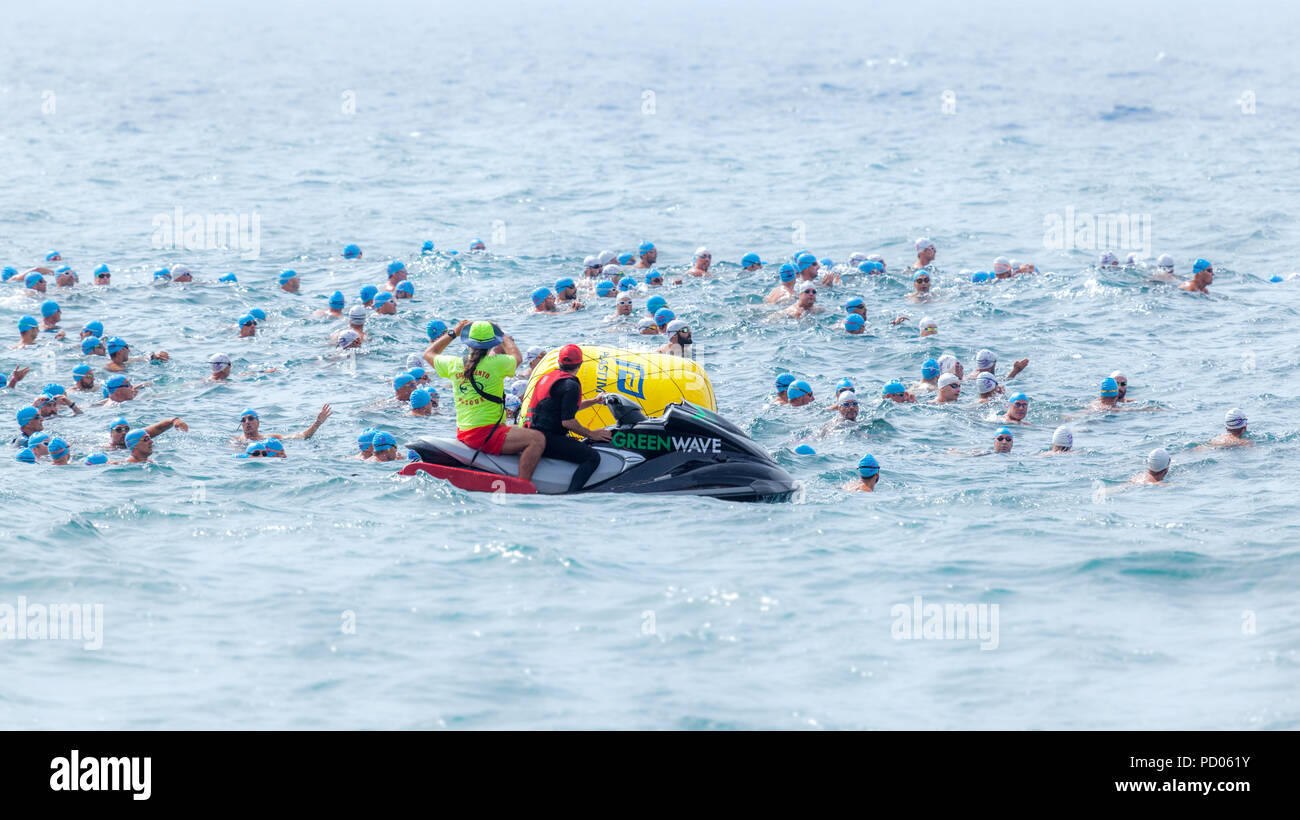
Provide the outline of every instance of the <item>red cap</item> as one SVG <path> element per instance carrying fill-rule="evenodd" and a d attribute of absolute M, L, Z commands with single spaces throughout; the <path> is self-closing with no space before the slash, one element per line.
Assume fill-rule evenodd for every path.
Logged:
<path fill-rule="evenodd" d="M 583 353 L 579 346 L 573 344 L 569 344 L 560 348 L 558 355 L 558 361 L 560 365 L 580 365 L 583 360 Z"/>

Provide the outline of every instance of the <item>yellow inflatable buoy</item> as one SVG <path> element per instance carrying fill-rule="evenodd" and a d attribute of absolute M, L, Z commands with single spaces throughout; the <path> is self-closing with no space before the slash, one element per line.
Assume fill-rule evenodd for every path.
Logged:
<path fill-rule="evenodd" d="M 591 345 L 580 345 L 583 352 L 583 363 L 575 374 L 581 383 L 583 399 L 593 398 L 597 393 L 616 393 L 638 404 L 649 417 L 661 416 L 668 404 L 685 400 L 713 411 L 717 409 L 713 389 L 704 369 L 693 360 L 665 354 Z M 534 370 L 522 400 L 523 409 L 529 407 L 533 392 L 541 376 L 557 368 L 558 348 L 548 352 Z M 605 405 L 597 404 L 578 412 L 575 418 L 587 428 L 607 427 L 615 422 Z"/>

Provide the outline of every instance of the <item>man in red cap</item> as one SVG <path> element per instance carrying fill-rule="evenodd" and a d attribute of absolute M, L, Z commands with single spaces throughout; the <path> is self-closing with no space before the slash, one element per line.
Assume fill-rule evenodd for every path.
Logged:
<path fill-rule="evenodd" d="M 525 408 L 523 426 L 532 428 L 544 434 L 546 441 L 543 457 L 555 458 L 578 464 L 571 479 L 568 492 L 575 492 L 581 489 L 597 468 L 600 460 L 598 452 L 588 444 L 570 437 L 567 433 L 572 432 L 592 441 L 607 442 L 612 438 L 608 429 L 589 430 L 575 419 L 577 411 L 604 401 L 605 393 L 600 393 L 590 400 L 581 400 L 582 387 L 576 373 L 583 361 L 583 352 L 577 345 L 569 344 L 559 349 L 557 358 L 559 369 L 544 374 L 532 391 L 529 405 Z"/>

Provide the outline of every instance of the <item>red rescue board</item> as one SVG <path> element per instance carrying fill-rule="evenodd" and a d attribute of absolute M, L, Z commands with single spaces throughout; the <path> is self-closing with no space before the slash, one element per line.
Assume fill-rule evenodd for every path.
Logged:
<path fill-rule="evenodd" d="M 458 488 L 469 491 L 494 493 L 499 492 L 518 494 L 533 494 L 538 491 L 532 482 L 513 477 L 504 476 L 477 471 L 422 462 L 413 462 L 404 466 L 400 471 L 400 475 L 413 476 L 420 471 L 448 481 Z"/>

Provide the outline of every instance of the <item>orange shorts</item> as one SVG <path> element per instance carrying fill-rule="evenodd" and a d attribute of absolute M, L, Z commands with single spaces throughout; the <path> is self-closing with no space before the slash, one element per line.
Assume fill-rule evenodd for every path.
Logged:
<path fill-rule="evenodd" d="M 457 431 L 457 439 L 465 445 L 491 455 L 500 455 L 509 427 L 505 423 L 497 425 L 488 425 Z"/>

